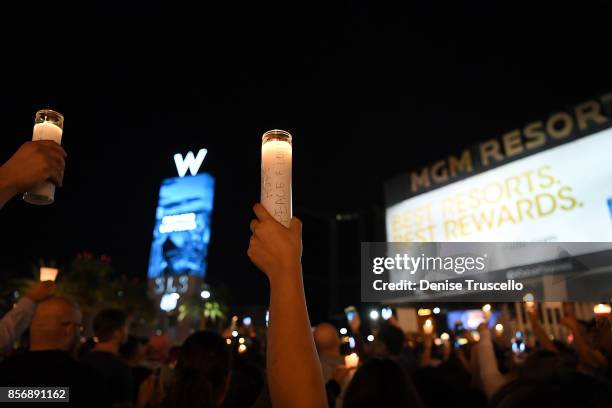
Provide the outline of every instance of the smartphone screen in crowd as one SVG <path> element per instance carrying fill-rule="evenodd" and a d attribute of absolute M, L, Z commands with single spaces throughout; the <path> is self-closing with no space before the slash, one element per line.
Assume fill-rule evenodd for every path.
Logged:
<path fill-rule="evenodd" d="M 347 320 L 350 322 L 355 318 L 357 311 L 355 307 L 353 306 L 347 306 L 349 307 L 345 308 L 345 312 Z"/>

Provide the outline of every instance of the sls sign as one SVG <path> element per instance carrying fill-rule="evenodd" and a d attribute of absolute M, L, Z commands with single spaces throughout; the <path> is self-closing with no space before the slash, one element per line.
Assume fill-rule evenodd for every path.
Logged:
<path fill-rule="evenodd" d="M 195 156 L 191 150 L 183 157 L 180 153 L 174 154 L 174 159 L 179 176 L 180 177 L 184 177 L 188 170 L 192 176 L 195 176 L 198 172 L 200 168 L 207 153 L 207 149 L 200 149 Z"/>

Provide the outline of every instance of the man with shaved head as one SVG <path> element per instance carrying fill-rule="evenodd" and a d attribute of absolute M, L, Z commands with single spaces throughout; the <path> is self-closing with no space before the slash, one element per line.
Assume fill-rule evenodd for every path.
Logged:
<path fill-rule="evenodd" d="M 344 360 L 340 353 L 340 348 L 341 342 L 336 328 L 332 325 L 328 323 L 321 323 L 315 327 L 313 334 L 315 343 L 321 364 L 325 383 L 326 383 L 332 379 L 337 366 L 344 364 Z"/>
<path fill-rule="evenodd" d="M 30 351 L 61 350 L 69 353 L 73 353 L 79 343 L 80 335 L 80 330 L 82 326 L 82 317 L 79 309 L 75 304 L 66 299 L 58 297 L 53 297 L 39 304 L 31 323 L 30 330 Z"/>
<path fill-rule="evenodd" d="M 73 359 L 73 354 L 79 342 L 82 323 L 82 317 L 77 305 L 66 299 L 58 297 L 53 297 L 39 303 L 34 314 L 30 328 L 30 351 L 12 356 L 0 365 L 0 386 L 8 386 L 23 387 L 27 386 L 50 387 L 69 387 L 70 404 L 74 406 L 99 406 L 99 399 L 100 387 L 99 380 L 91 369 Z"/>

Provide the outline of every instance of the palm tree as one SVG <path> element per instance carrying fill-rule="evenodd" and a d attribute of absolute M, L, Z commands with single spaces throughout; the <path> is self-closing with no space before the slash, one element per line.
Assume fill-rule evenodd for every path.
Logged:
<path fill-rule="evenodd" d="M 75 301 L 79 306 L 83 315 L 83 320 L 86 330 L 86 334 L 89 334 L 90 323 L 95 312 L 103 308 L 118 308 L 137 318 L 152 321 L 155 315 L 155 309 L 152 302 L 147 295 L 146 281 L 136 278 L 129 279 L 124 275 L 118 275 L 111 266 L 110 258 L 106 256 L 97 257 L 86 251 L 77 255 L 68 268 L 61 268 L 56 281 L 56 295 L 66 297 Z M 19 293 L 25 293 L 29 287 L 39 280 L 39 266 L 33 266 L 32 278 L 19 278 L 14 280 L 12 286 L 16 288 Z"/>

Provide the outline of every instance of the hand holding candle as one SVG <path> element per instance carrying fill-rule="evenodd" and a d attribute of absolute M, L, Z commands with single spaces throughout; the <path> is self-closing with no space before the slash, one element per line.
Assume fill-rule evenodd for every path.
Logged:
<path fill-rule="evenodd" d="M 359 363 L 359 357 L 356 353 L 352 353 L 352 354 L 345 356 L 345 365 L 347 369 L 353 369 L 358 367 Z"/>
<path fill-rule="evenodd" d="M 63 116 L 59 113 L 51 110 L 41 110 L 36 113 L 35 122 L 32 139 L 33 141 L 50 140 L 60 145 L 62 139 L 64 120 Z M 44 182 L 24 193 L 23 198 L 27 203 L 38 205 L 47 205 L 54 202 L 55 184 L 49 181 Z"/>
<path fill-rule="evenodd" d="M 289 229 L 292 216 L 292 194 L 291 190 L 292 176 L 292 137 L 288 132 L 281 130 L 272 130 L 264 133 L 262 137 L 261 178 L 261 203 L 271 216 Z"/>
<path fill-rule="evenodd" d="M 50 281 L 46 281 L 42 282 L 37 282 L 26 292 L 24 296 L 30 299 L 35 302 L 41 302 L 47 299 L 53 295 L 56 286 L 54 282 Z"/>

